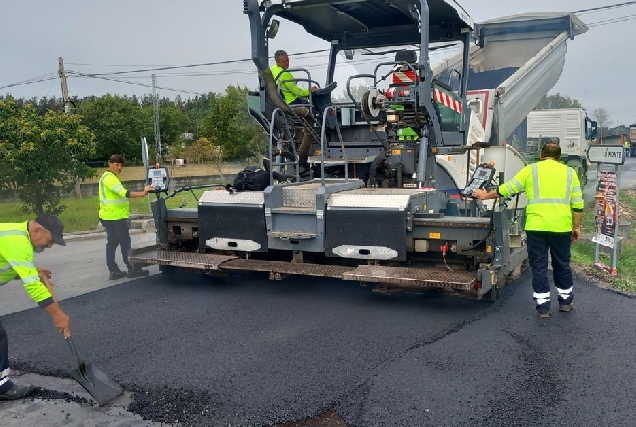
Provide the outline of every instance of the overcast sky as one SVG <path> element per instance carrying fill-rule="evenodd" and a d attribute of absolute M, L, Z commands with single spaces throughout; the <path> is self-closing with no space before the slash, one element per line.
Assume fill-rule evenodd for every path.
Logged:
<path fill-rule="evenodd" d="M 241 0 L 1 0 L 0 55 L 3 64 L 0 74 L 0 94 L 10 93 L 17 97 L 61 96 L 59 79 L 6 88 L 8 85 L 39 77 L 44 79 L 56 76 L 59 56 L 63 57 L 67 70 L 83 73 L 108 73 L 173 65 L 187 65 L 250 58 L 250 40 L 248 20 L 242 12 Z M 559 92 L 580 100 L 590 113 L 600 106 L 608 111 L 613 123 L 625 124 L 636 123 L 636 107 L 632 77 L 636 68 L 636 19 L 636 4 L 599 12 L 581 14 L 580 19 L 591 26 L 588 32 L 569 41 L 565 67 L 560 80 L 550 93 Z M 180 94 L 184 97 L 193 97 L 194 93 L 221 92 L 230 84 L 245 85 L 253 89 L 258 82 L 252 61 L 231 65 L 199 67 L 157 72 L 157 86 L 193 92 Z M 573 11 L 621 3 L 627 0 L 536 0 L 529 2 L 514 0 L 458 0 L 476 22 L 524 12 L 556 12 Z M 92 78 L 69 77 L 68 85 L 70 96 L 102 95 L 106 93 L 136 95 L 152 92 L 149 87 Z M 291 53 L 328 48 L 328 44 L 305 34 L 300 27 L 285 21 L 272 45 L 273 49 L 283 48 Z M 151 85 L 151 72 L 111 77 L 130 82 Z M 311 60 L 292 57 L 292 66 L 309 66 Z M 159 94 L 173 99 L 179 93 L 161 88 Z M 326 62 L 326 57 L 310 59 L 320 64 Z M 624 19 L 621 23 L 610 20 Z"/>

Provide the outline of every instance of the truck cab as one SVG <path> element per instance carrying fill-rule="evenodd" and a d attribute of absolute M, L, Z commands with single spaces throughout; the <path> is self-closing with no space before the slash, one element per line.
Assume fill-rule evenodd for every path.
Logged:
<path fill-rule="evenodd" d="M 536 110 L 529 113 L 527 117 L 527 127 L 525 145 L 523 139 L 520 143 L 520 149 L 529 162 L 538 161 L 540 150 L 546 142 L 556 142 L 561 148 L 561 161 L 576 170 L 582 185 L 587 182 L 587 173 L 588 169 L 587 152 L 589 145 L 595 141 L 597 136 L 597 122 L 590 119 L 584 110 L 579 108 L 566 108 L 562 109 L 556 109 Z"/>

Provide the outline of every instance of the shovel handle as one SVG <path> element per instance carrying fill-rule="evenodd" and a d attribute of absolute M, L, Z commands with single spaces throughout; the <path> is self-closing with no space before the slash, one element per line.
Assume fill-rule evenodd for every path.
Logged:
<path fill-rule="evenodd" d="M 48 278 L 45 277 L 42 281 L 43 283 L 49 291 L 51 295 L 54 302 L 57 303 L 58 303 L 58 301 L 55 292 L 53 288 L 53 285 Z"/>
<path fill-rule="evenodd" d="M 85 364 L 81 357 L 80 356 L 77 348 L 71 336 L 65 338 L 69 346 L 70 350 L 73 355 L 77 360 L 78 366 L 80 370 L 80 372 L 83 372 L 85 368 Z"/>
<path fill-rule="evenodd" d="M 54 302 L 59 304 L 57 297 L 53 288 L 53 284 L 48 278 L 44 277 L 42 281 L 45 286 L 46 286 L 50 293 Z M 70 337 L 70 330 L 66 329 L 68 330 L 64 331 L 64 335 L 65 339 L 71 338 Z"/>

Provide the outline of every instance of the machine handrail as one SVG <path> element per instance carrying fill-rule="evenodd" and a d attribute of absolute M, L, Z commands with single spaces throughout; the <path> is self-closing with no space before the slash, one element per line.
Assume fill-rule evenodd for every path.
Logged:
<path fill-rule="evenodd" d="M 324 144 L 326 137 L 326 122 L 328 115 L 330 111 L 336 116 L 336 109 L 332 106 L 328 106 L 323 113 L 323 118 L 321 132 L 320 149 L 321 147 L 321 187 L 325 187 L 325 175 L 324 171 L 325 167 L 324 158 Z M 348 182 L 348 162 L 345 149 L 340 130 L 340 127 L 336 119 L 336 128 L 341 146 L 343 156 L 344 160 L 345 172 L 345 182 Z"/>
<path fill-rule="evenodd" d="M 290 141 L 294 156 L 296 160 L 293 164 L 295 165 L 296 175 L 296 181 L 299 183 L 300 179 L 298 163 L 298 158 L 291 133 L 289 128 L 289 124 L 286 116 L 284 112 L 281 108 L 275 108 L 272 114 L 272 119 L 270 123 L 270 133 L 269 154 L 270 168 L 269 166 L 270 182 L 271 186 L 273 182 L 274 167 L 283 165 L 290 164 L 289 162 L 283 163 L 279 161 L 274 161 L 273 156 L 273 142 L 275 122 L 277 114 L 280 114 L 283 118 L 285 126 L 285 130 L 287 133 Z M 282 152 L 282 147 L 276 147 L 279 148 Z"/>

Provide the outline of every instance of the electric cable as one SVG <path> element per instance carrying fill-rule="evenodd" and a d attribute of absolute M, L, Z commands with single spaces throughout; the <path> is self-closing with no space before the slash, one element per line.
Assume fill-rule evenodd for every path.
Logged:
<path fill-rule="evenodd" d="M 31 84 L 48 81 L 53 80 L 58 78 L 57 74 L 56 76 L 52 76 L 47 78 L 42 78 L 35 80 L 32 79 L 3 86 L 0 87 L 0 90 L 13 87 Z"/>
<path fill-rule="evenodd" d="M 155 68 L 150 68 L 126 71 L 122 71 L 109 73 L 91 73 L 91 76 L 112 75 L 129 74 L 131 73 L 146 72 L 163 71 L 171 69 L 187 68 L 191 68 L 203 66 L 213 66 L 218 65 L 238 63 L 252 61 L 251 57 L 246 59 L 230 60 L 214 62 L 194 64 L 183 65 L 179 66 L 170 66 Z M 288 56 L 295 56 L 315 53 L 328 52 L 330 49 L 322 49 L 318 50 L 296 53 Z"/>
<path fill-rule="evenodd" d="M 67 75 L 72 76 L 87 78 L 94 78 L 122 83 L 141 86 L 150 88 L 154 87 L 152 85 L 138 82 L 132 82 L 124 80 L 106 77 L 94 75 L 86 75 L 82 73 L 78 73 L 73 71 L 67 71 Z M 183 93 L 187 93 L 201 96 L 205 96 L 207 94 L 179 89 L 171 88 L 167 87 L 155 86 L 156 89 L 166 90 L 171 91 Z"/>
<path fill-rule="evenodd" d="M 606 20 L 594 22 L 586 25 L 590 28 L 601 26 L 618 23 L 636 19 L 636 14 L 631 14 L 633 15 L 627 15 L 622 17 L 612 18 Z"/>
<path fill-rule="evenodd" d="M 627 1 L 629 2 L 618 3 L 610 5 L 603 6 L 586 9 L 575 11 L 572 13 L 579 14 L 585 14 L 598 12 L 606 10 L 619 8 L 627 6 L 635 5 L 636 1 Z"/>

